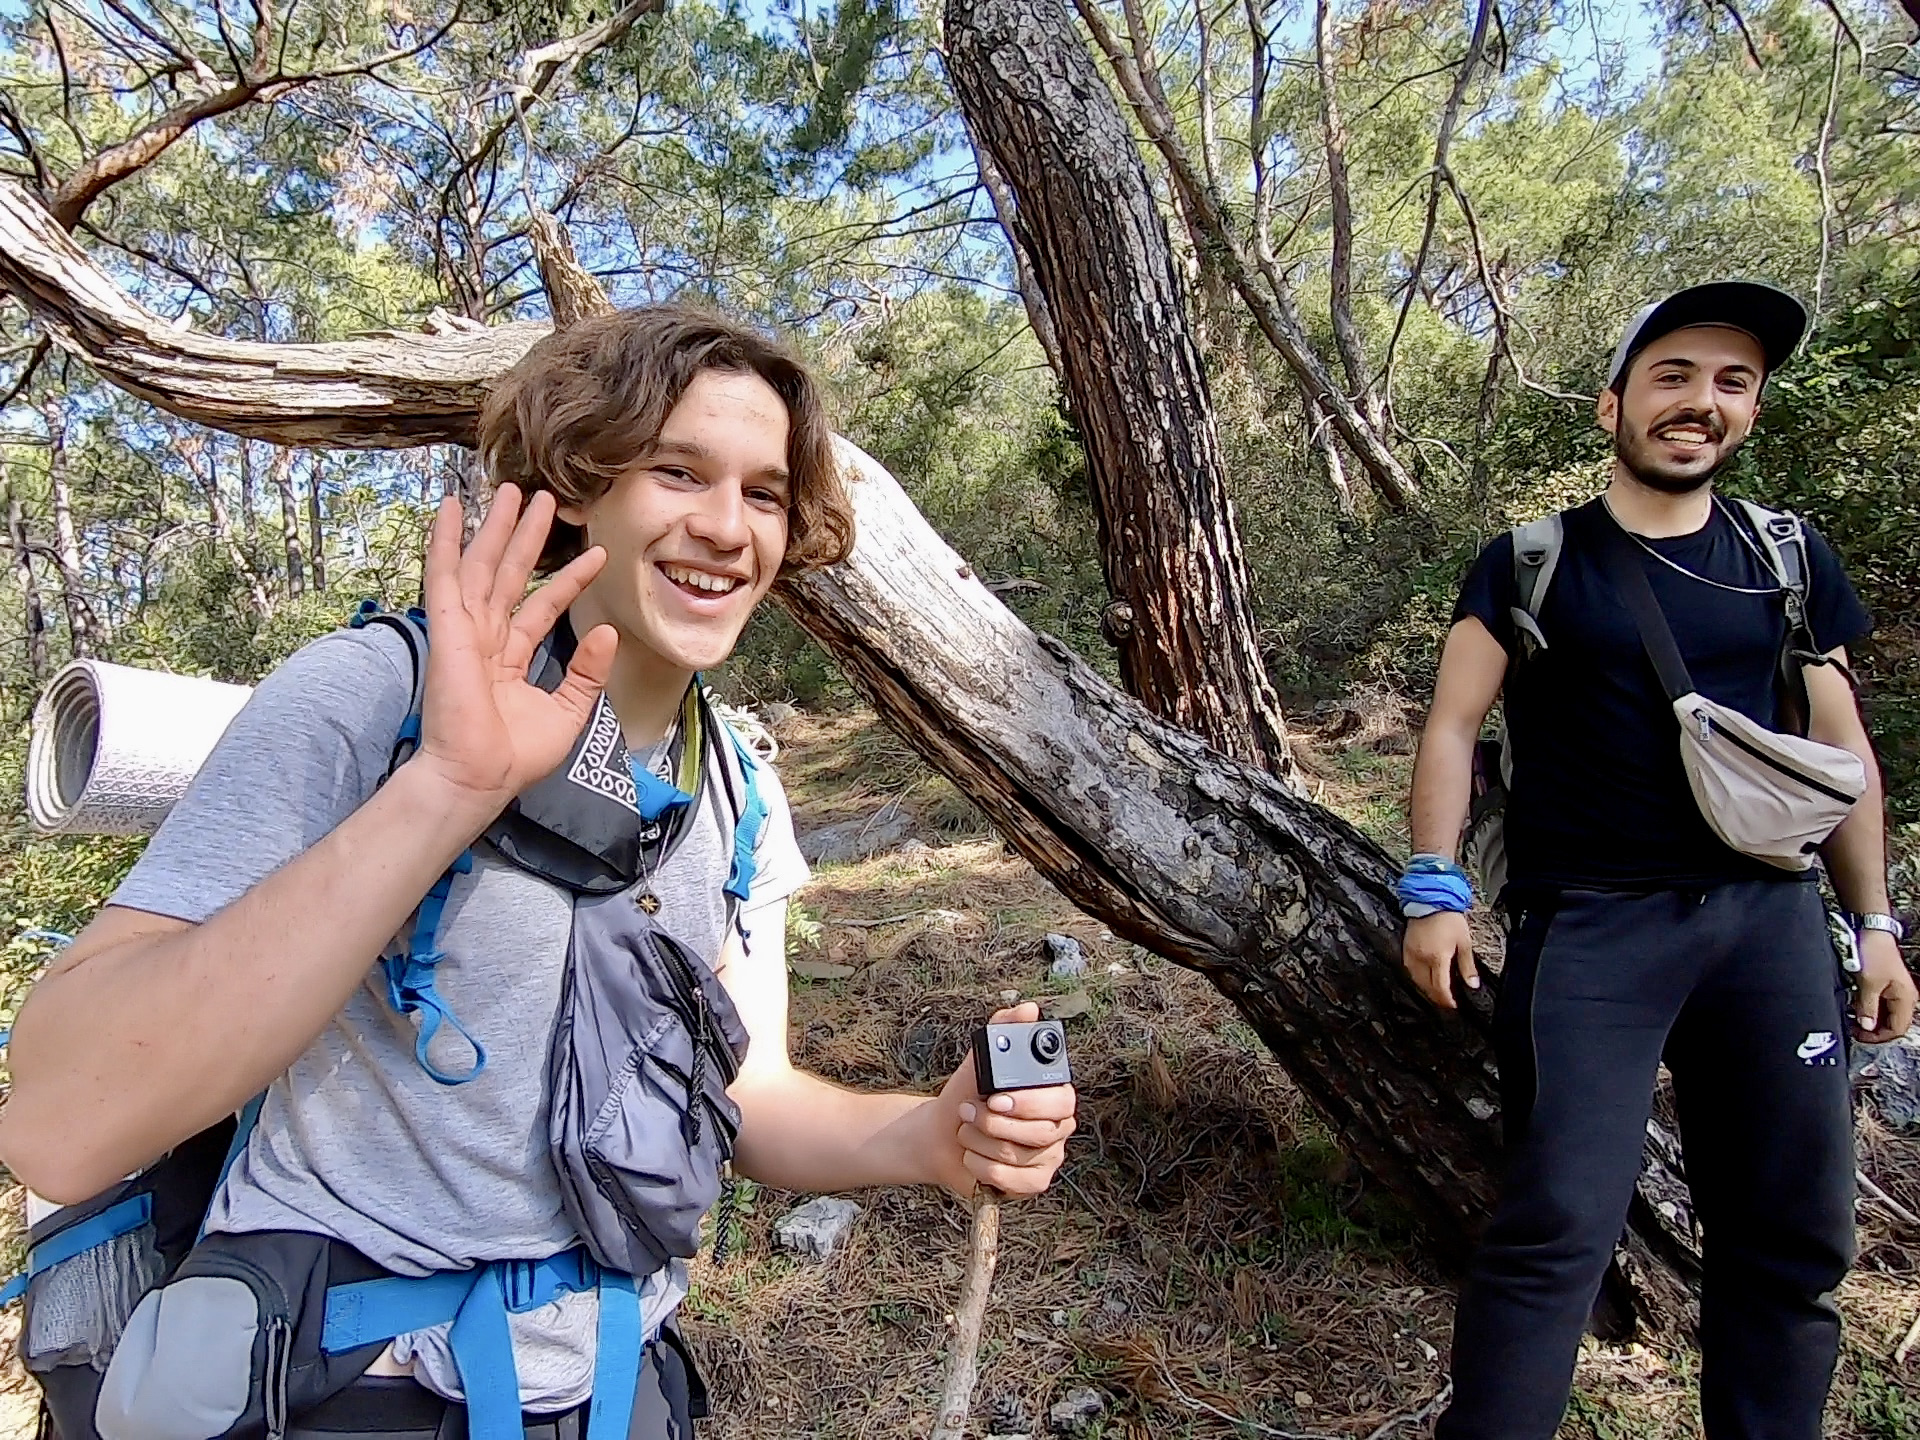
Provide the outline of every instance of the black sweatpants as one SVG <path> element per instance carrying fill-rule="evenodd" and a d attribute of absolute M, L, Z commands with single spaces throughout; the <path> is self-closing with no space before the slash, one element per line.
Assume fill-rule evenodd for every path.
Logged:
<path fill-rule="evenodd" d="M 1815 885 L 1781 880 L 1732 883 L 1690 892 L 1561 892 L 1521 909 L 1510 944 L 1495 1021 L 1509 1159 L 1503 1194 L 1460 1297 L 1453 1346 L 1454 1401 L 1436 1428 L 1436 1440 L 1549 1440 L 1566 1407 L 1576 1351 L 1636 1185 L 1659 1062 L 1673 1072 L 1688 1179 L 1704 1238 L 1702 1412 L 1708 1440 L 1816 1440 L 1838 1348 L 1839 1322 L 1831 1297 L 1852 1260 L 1855 1171 L 1846 1060 L 1848 1000 Z"/>

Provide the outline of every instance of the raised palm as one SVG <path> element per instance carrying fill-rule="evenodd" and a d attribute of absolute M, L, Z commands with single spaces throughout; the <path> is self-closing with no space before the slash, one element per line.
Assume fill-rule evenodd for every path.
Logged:
<path fill-rule="evenodd" d="M 605 552 L 595 548 L 575 559 L 530 595 L 526 590 L 554 517 L 553 496 L 537 492 L 522 513 L 520 491 L 502 484 L 471 543 L 461 548 L 462 512 L 456 500 L 444 500 L 435 518 L 425 560 L 425 595 L 430 637 L 420 761 L 437 767 L 453 784 L 502 805 L 563 761 L 589 717 L 610 669 L 618 641 L 612 628 L 604 625 L 581 637 L 563 683 L 550 693 L 527 681 L 533 651 L 603 565 Z"/>

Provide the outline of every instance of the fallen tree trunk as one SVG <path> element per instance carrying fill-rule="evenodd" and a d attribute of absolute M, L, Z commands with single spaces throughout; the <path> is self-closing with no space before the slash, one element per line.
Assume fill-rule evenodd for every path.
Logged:
<path fill-rule="evenodd" d="M 1440 1017 L 1402 976 L 1393 860 L 1347 822 L 1293 793 L 1274 776 L 1224 757 L 1107 683 L 1057 641 L 1030 632 L 933 531 L 891 475 L 852 446 L 845 447 L 860 539 L 847 563 L 784 586 L 781 598 L 894 728 L 988 814 L 1017 849 L 1070 898 L 1125 937 L 1203 973 L 1237 1004 L 1373 1182 L 1409 1206 L 1444 1252 L 1461 1257 L 1492 1199 L 1499 1138 L 1487 995 L 1471 996 L 1461 1019 Z M 410 339 L 411 389 L 386 392 L 375 425 L 332 404 L 341 387 L 358 383 L 362 353 L 389 355 L 387 340 L 316 346 L 235 346 L 176 334 L 142 311 L 54 227 L 64 250 L 45 244 L 46 228 L 18 222 L 34 201 L 0 181 L 0 280 L 24 300 L 55 343 L 168 410 L 242 435 L 276 431 L 310 445 L 400 444 L 419 427 L 471 434 L 475 357 L 490 350 L 504 369 L 539 327 L 496 338 L 464 335 Z M 1663 1228 L 1654 1210 L 1685 1195 L 1671 1162 L 1655 1157 L 1623 1258 L 1621 1295 L 1665 1325 L 1680 1319 L 1686 1296 L 1667 1261 L 1683 1254 L 1691 1222 L 1682 1210 Z M 225 389 L 225 349 L 248 350 L 256 383 Z M 127 331 L 101 328 L 115 314 L 145 318 Z"/>

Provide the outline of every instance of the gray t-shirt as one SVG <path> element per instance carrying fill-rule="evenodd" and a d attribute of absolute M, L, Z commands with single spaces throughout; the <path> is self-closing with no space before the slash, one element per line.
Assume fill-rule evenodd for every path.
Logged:
<path fill-rule="evenodd" d="M 447 1006 L 486 1050 L 486 1068 L 468 1084 L 442 1086 L 415 1061 L 416 1019 L 393 1011 L 379 966 L 267 1095 L 249 1145 L 210 1209 L 212 1231 L 294 1230 L 333 1236 L 403 1275 L 554 1254 L 575 1245 L 547 1147 L 546 1063 L 572 921 L 568 894 L 509 865 L 486 843 L 475 843 L 472 872 L 455 877 L 440 927 L 436 985 Z M 403 640 L 387 626 L 334 633 L 304 648 L 260 685 L 112 899 L 114 904 L 201 923 L 322 838 L 374 794 L 411 701 L 412 665 Z M 651 882 L 662 901 L 659 922 L 697 953 L 716 963 L 726 932 L 725 882 L 734 820 L 720 786 L 708 785 L 689 829 Z M 590 1393 L 596 1298 L 585 1294 L 512 1318 L 524 1406 L 544 1410 L 576 1405 Z M 772 944 L 781 940 L 782 901 L 807 878 L 782 786 L 764 763 L 757 772 L 768 811 L 742 925 Z M 397 1340 L 391 1354 L 443 1395 L 460 1396 L 443 1329 Z M 442 1071 L 466 1072 L 473 1054 L 450 1026 L 442 1026 L 429 1055 Z M 682 1275 L 654 1276 L 645 1293 L 651 1318 L 661 1318 L 685 1290 Z M 574 778 L 606 793 L 630 778 L 598 773 Z M 617 734 L 617 721 L 603 701 L 591 724 Z"/>

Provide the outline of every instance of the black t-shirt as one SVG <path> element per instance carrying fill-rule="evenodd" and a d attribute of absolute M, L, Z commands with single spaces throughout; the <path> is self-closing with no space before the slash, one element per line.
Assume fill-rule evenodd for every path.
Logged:
<path fill-rule="evenodd" d="M 1513 776 L 1505 823 L 1511 882 L 1609 888 L 1664 888 L 1748 878 L 1790 878 L 1788 873 L 1732 851 L 1712 833 L 1691 795 L 1679 753 L 1676 719 L 1625 605 L 1603 571 L 1602 527 L 1616 523 L 1597 499 L 1566 513 L 1564 547 L 1538 620 L 1548 648 L 1510 663 L 1504 691 Z M 1671 565 L 1637 550 L 1698 691 L 1769 726 L 1780 726 L 1778 664 L 1786 626 L 1783 600 L 1758 548 L 1717 499 L 1709 523 L 1693 534 L 1644 542 Z M 1832 549 L 1808 526 L 1809 622 L 1821 652 L 1852 644 L 1871 631 L 1869 619 Z M 1511 534 L 1502 534 L 1483 550 L 1464 581 L 1454 619 L 1476 616 L 1515 657 L 1521 656 L 1510 612 L 1518 603 Z M 1749 594 L 1720 588 L 1694 576 L 1767 593 Z"/>

